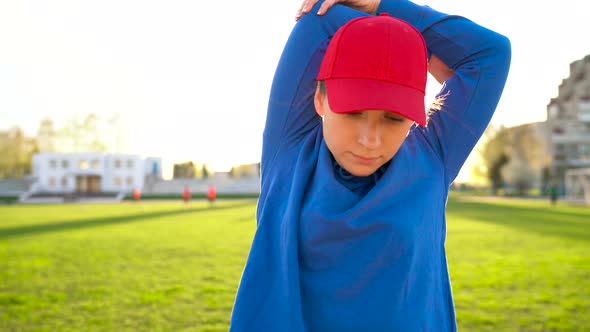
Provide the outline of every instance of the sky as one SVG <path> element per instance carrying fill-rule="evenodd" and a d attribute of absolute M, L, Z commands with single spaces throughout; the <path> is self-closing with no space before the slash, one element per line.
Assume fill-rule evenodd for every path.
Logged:
<path fill-rule="evenodd" d="M 0 131 L 19 125 L 29 135 L 35 135 L 42 118 L 50 117 L 59 128 L 72 117 L 94 113 L 104 120 L 118 117 L 118 130 L 104 140 L 118 141 L 119 152 L 163 158 L 165 174 L 170 172 L 172 163 L 190 160 L 208 164 L 212 170 L 228 170 L 231 165 L 259 162 L 267 101 L 274 72 L 283 47 L 294 24 L 294 15 L 302 2 L 290 0 L 227 1 L 143 0 L 63 1 L 0 0 Z M 463 16 L 511 38 L 513 54 L 510 74 L 492 124 L 509 126 L 546 120 L 546 104 L 556 95 L 558 86 L 569 74 L 569 64 L 590 54 L 590 39 L 587 35 L 587 13 L 584 0 L 536 2 L 497 0 L 492 2 L 440 0 L 436 1 L 414 1 L 444 12 Z M 429 76 L 426 101 L 430 101 L 440 86 Z"/>

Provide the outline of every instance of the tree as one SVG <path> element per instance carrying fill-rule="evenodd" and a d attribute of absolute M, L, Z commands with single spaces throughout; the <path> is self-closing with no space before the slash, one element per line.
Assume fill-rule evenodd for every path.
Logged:
<path fill-rule="evenodd" d="M 531 189 L 535 180 L 535 173 L 526 159 L 522 158 L 513 158 L 502 170 L 503 174 L 503 178 L 508 182 L 512 184 L 517 194 L 521 196 L 526 196 L 529 189 Z"/>
<path fill-rule="evenodd" d="M 547 167 L 551 161 L 551 157 L 547 150 L 544 140 L 540 138 L 540 136 L 535 130 L 538 126 L 527 124 L 511 128 L 511 156 L 510 161 L 503 170 L 503 176 L 513 187 L 518 195 L 522 196 L 526 196 L 535 183 L 539 183 L 542 190 L 543 182 L 543 169 Z"/>
<path fill-rule="evenodd" d="M 95 152 L 106 151 L 108 146 L 100 139 L 100 119 L 95 114 L 90 113 L 82 120 L 79 119 L 77 115 L 69 119 L 64 127 L 58 131 L 58 135 L 64 141 L 64 150 L 68 151 L 81 152 L 91 151 Z"/>
<path fill-rule="evenodd" d="M 254 164 L 245 164 L 232 167 L 228 175 L 232 178 L 243 178 L 260 177 L 260 163 L 256 163 Z"/>
<path fill-rule="evenodd" d="M 493 195 L 497 195 L 499 189 L 503 187 L 504 182 L 504 178 L 502 174 L 502 169 L 510 160 L 506 154 L 502 153 L 497 159 L 491 161 L 491 165 L 488 168 L 488 179 L 490 180 L 492 193 Z"/>
<path fill-rule="evenodd" d="M 37 141 L 38 147 L 40 152 L 52 152 L 56 151 L 57 147 L 57 143 L 56 141 L 57 137 L 57 133 L 54 127 L 53 121 L 49 118 L 44 118 L 41 122 L 39 128 L 37 132 Z"/>
<path fill-rule="evenodd" d="M 504 180 L 502 173 L 502 168 L 510 161 L 511 149 L 511 140 L 509 132 L 504 126 L 498 127 L 498 128 L 490 126 L 486 131 L 484 135 L 485 142 L 479 152 L 481 156 L 481 159 L 484 164 L 488 181 L 490 182 L 492 194 L 497 195 L 499 189 L 503 186 Z"/>
<path fill-rule="evenodd" d="M 106 144 L 103 143 L 100 138 L 100 120 L 98 116 L 93 113 L 89 113 L 86 117 L 82 123 L 82 130 L 84 142 L 86 146 L 85 149 L 89 151 L 106 151 L 107 149 Z"/>
<path fill-rule="evenodd" d="M 202 169 L 202 178 L 204 179 L 208 179 L 209 177 L 209 172 L 207 168 L 206 164 L 203 164 Z"/>
<path fill-rule="evenodd" d="M 6 132 L 0 133 L 0 178 L 21 178 L 26 175 L 31 173 L 32 155 L 38 151 L 36 140 L 34 138 L 26 137 L 23 131 L 19 127 L 15 127 Z"/>
<path fill-rule="evenodd" d="M 173 178 L 177 179 L 180 178 L 195 178 L 195 166 L 192 161 L 188 161 L 190 162 L 178 163 L 180 164 L 174 164 L 173 169 Z"/>
<path fill-rule="evenodd" d="M 537 183 L 542 184 L 543 169 L 549 166 L 551 159 L 544 138 L 544 128 L 542 124 L 532 123 L 509 128 L 500 127 L 496 128 L 490 127 L 484 135 L 486 140 L 479 152 L 485 167 L 481 167 L 486 173 L 494 194 L 506 183 L 515 190 L 518 195 L 525 195 Z"/>

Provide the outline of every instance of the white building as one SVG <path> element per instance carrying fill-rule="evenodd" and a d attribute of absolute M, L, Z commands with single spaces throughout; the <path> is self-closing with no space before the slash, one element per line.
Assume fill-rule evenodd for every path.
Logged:
<path fill-rule="evenodd" d="M 36 193 L 53 193 L 57 194 L 76 193 L 115 193 L 130 192 L 135 188 L 143 189 L 146 181 L 160 180 L 162 176 L 162 165 L 161 158 L 147 158 L 143 159 L 137 155 L 101 153 L 40 153 L 34 155 L 32 161 L 32 171 L 35 181 L 32 191 Z"/>

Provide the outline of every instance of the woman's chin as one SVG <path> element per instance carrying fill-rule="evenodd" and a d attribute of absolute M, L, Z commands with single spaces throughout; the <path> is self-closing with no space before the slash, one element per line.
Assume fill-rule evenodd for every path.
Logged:
<path fill-rule="evenodd" d="M 362 177 L 364 177 L 372 175 L 377 169 L 373 167 L 371 167 L 364 165 L 354 165 L 347 167 L 342 167 L 351 174 L 355 176 Z"/>

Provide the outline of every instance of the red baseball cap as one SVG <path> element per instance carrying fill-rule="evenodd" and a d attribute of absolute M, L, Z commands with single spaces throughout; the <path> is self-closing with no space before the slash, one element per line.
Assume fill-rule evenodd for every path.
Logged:
<path fill-rule="evenodd" d="M 384 110 L 399 114 L 423 126 L 426 126 L 426 112 L 424 102 L 427 73 L 427 52 L 424 40 L 420 32 L 408 23 L 384 13 L 377 16 L 368 16 L 353 19 L 340 28 L 332 38 L 324 56 L 317 79 L 325 81 L 330 108 L 336 113 L 343 113 L 366 110 Z"/>

